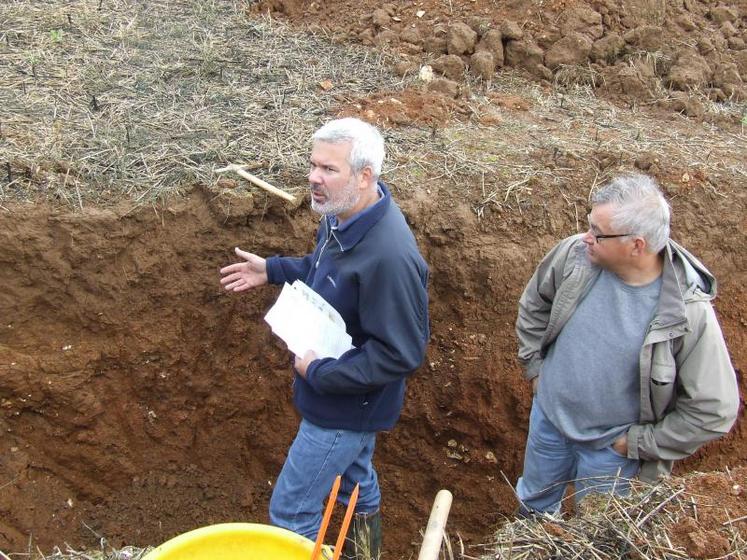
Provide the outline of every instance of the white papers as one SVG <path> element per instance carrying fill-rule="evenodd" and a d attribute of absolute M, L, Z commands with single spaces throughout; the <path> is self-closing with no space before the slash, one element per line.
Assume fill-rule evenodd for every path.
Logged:
<path fill-rule="evenodd" d="M 300 280 L 296 280 L 292 285 L 285 283 L 278 299 L 265 316 L 265 320 L 271 327 L 273 332 L 287 344 L 290 351 L 301 358 L 307 350 L 313 350 L 319 358 L 329 357 L 337 358 L 352 348 L 352 338 L 347 334 L 344 321 L 337 311 L 320 296 Z"/>

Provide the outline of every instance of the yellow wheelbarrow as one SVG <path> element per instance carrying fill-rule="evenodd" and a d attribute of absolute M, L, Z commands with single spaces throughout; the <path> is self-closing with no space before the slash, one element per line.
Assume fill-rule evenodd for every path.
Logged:
<path fill-rule="evenodd" d="M 314 547 L 314 542 L 289 530 L 273 526 L 253 523 L 225 523 L 199 528 L 180 535 L 155 548 L 142 559 L 145 560 L 310 560 Z"/>
<path fill-rule="evenodd" d="M 335 547 L 331 548 L 322 544 L 340 483 L 339 476 L 334 485 L 324 513 L 323 520 L 316 543 L 303 536 L 283 528 L 255 523 L 226 523 L 199 528 L 177 536 L 149 552 L 142 560 L 338 560 L 342 551 L 344 541 L 358 495 L 358 485 L 353 491 Z M 452 497 L 448 490 L 441 490 L 436 497 L 426 531 L 418 560 L 434 560 L 438 559 Z"/>
<path fill-rule="evenodd" d="M 283 528 L 261 524 L 249 523 L 231 523 L 219 524 L 196 529 L 178 536 L 157 547 L 146 555 L 142 560 L 338 560 L 359 493 L 359 486 L 356 485 L 351 495 L 337 542 L 333 550 L 322 544 L 341 482 L 341 476 L 337 476 L 330 494 L 316 542 L 298 534 Z"/>

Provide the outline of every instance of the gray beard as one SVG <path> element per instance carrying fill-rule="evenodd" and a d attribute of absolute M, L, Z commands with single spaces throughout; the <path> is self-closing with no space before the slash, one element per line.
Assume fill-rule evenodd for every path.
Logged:
<path fill-rule="evenodd" d="M 360 193 L 355 190 L 349 184 L 341 194 L 341 198 L 337 200 L 328 199 L 325 203 L 321 204 L 317 202 L 312 198 L 311 201 L 311 208 L 316 212 L 323 215 L 336 215 L 349 210 L 355 206 L 360 200 Z"/>

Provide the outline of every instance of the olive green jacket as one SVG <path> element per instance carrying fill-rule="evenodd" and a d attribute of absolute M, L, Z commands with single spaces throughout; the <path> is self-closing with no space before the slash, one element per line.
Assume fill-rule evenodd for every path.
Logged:
<path fill-rule="evenodd" d="M 640 354 L 640 420 L 628 430 L 628 457 L 642 460 L 640 476 L 641 480 L 652 481 L 671 472 L 673 461 L 687 457 L 704 444 L 727 433 L 735 422 L 739 404 L 737 381 L 720 328 L 711 303 L 716 294 L 716 280 L 697 259 L 671 239 L 666 246 L 660 297 L 655 315 L 648 328 Z M 516 330 L 519 342 L 519 358 L 525 369 L 525 377 L 530 380 L 540 374 L 542 362 L 548 350 L 602 270 L 589 261 L 580 234 L 559 242 L 543 259 L 526 287 L 520 300 Z"/>

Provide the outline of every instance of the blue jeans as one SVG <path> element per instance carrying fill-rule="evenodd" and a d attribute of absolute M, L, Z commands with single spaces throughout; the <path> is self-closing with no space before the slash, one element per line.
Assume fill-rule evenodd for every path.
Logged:
<path fill-rule="evenodd" d="M 629 480 L 638 475 L 640 461 L 621 456 L 609 446 L 598 450 L 586 444 L 568 439 L 554 427 L 535 400 L 532 406 L 524 463 L 524 471 L 518 481 L 516 490 L 521 503 L 520 511 L 557 513 L 567 484 L 574 481 L 576 503 L 590 492 L 626 494 L 629 489 Z"/>
<path fill-rule="evenodd" d="M 359 495 L 355 510 L 359 513 L 373 513 L 379 509 L 380 493 L 377 477 L 372 462 L 375 445 L 376 433 L 321 428 L 303 419 L 276 483 L 270 502 L 270 519 L 273 524 L 293 531 L 315 541 L 322 519 L 323 501 L 327 498 L 337 475 L 342 474 L 342 480 L 337 500 L 347 505 L 355 484 L 359 484 Z"/>

